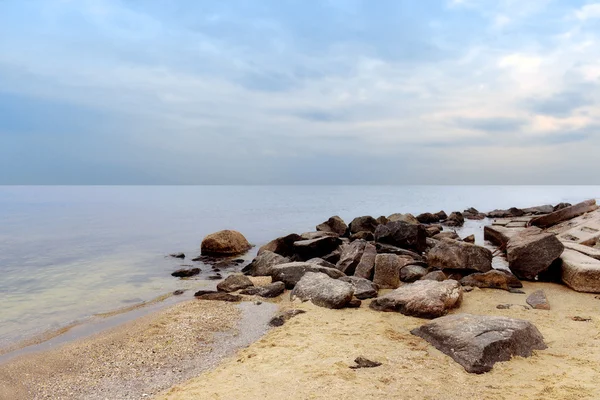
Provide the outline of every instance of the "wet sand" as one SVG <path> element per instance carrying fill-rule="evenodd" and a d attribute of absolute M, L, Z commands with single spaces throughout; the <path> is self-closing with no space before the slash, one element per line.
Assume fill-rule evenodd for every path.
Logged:
<path fill-rule="evenodd" d="M 198 375 L 202 372 L 217 365 L 222 359 L 259 338 L 267 328 L 267 323 L 277 308 L 275 304 L 247 302 L 236 304 L 208 301 L 190 300 L 94 335 L 46 351 L 22 355 L 0 365 L 0 399 L 13 400 L 28 399 L 133 399 L 146 398 L 159 391 Z"/>
<path fill-rule="evenodd" d="M 367 307 L 366 301 L 360 309 L 329 310 L 308 304 L 282 302 L 282 308 L 298 308 L 308 311 L 291 320 L 282 327 L 271 330 L 261 339 L 217 367 L 186 383 L 172 388 L 156 397 L 162 400 L 221 399 L 433 399 L 600 399 L 600 299 L 592 294 L 577 293 L 562 285 L 524 282 L 524 291 L 529 294 L 538 289 L 544 289 L 552 307 L 550 311 L 526 310 L 522 307 L 500 310 L 496 305 L 508 303 L 526 305 L 526 295 L 490 289 L 477 289 L 465 295 L 464 303 L 457 312 L 515 317 L 532 321 L 544 336 L 549 349 L 537 352 L 530 358 L 516 358 L 508 362 L 498 363 L 491 372 L 481 375 L 469 374 L 459 365 L 421 339 L 410 334 L 410 330 L 427 321 L 392 313 L 375 312 Z M 353 370 L 348 368 L 359 355 L 384 363 L 378 368 Z M 592 319 L 588 323 L 571 320 L 575 316 Z"/>

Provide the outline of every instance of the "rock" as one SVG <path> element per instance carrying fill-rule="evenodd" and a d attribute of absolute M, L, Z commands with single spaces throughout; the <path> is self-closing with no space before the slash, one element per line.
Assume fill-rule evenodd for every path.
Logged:
<path fill-rule="evenodd" d="M 475 242 L 475 235 L 473 234 L 468 236 L 463 239 L 463 242 L 470 243 L 474 244 Z"/>
<path fill-rule="evenodd" d="M 539 228 L 531 227 L 522 231 L 510 238 L 507 247 L 507 257 L 510 269 L 518 278 L 533 280 L 541 272 L 545 271 L 562 253 L 564 249 L 564 245 L 551 233 L 543 233 Z"/>
<path fill-rule="evenodd" d="M 361 304 L 362 306 L 362 301 L 358 299 L 354 299 L 353 297 L 353 299 L 349 301 L 346 305 L 346 308 L 360 308 Z"/>
<path fill-rule="evenodd" d="M 593 319 L 584 317 L 576 316 L 574 316 L 570 318 L 573 319 L 571 320 L 578 322 L 589 322 Z"/>
<path fill-rule="evenodd" d="M 463 292 L 471 292 L 475 289 L 471 286 L 463 286 Z"/>
<path fill-rule="evenodd" d="M 278 327 L 284 325 L 287 321 L 296 316 L 302 314 L 306 313 L 306 311 L 297 309 L 293 310 L 288 310 L 277 315 L 270 320 L 269 325 L 273 327 Z"/>
<path fill-rule="evenodd" d="M 322 232 L 316 231 L 318 232 L 306 232 L 301 234 L 300 236 L 302 240 L 310 240 L 317 239 L 325 237 L 339 237 L 338 235 L 332 232 Z"/>
<path fill-rule="evenodd" d="M 455 227 L 459 227 L 464 225 L 464 216 L 459 212 L 452 212 L 444 222 L 445 225 Z"/>
<path fill-rule="evenodd" d="M 354 361 L 356 365 L 348 367 L 351 369 L 369 368 L 373 368 L 378 367 L 382 365 L 382 363 L 374 361 L 372 361 L 363 357 L 357 357 Z"/>
<path fill-rule="evenodd" d="M 425 280 L 405 285 L 383 296 L 379 297 L 372 301 L 370 307 L 378 311 L 392 311 L 399 312 L 405 315 L 423 318 L 436 318 L 444 315 L 451 309 L 458 307 L 462 300 L 462 288 L 458 282 L 453 280 L 448 280 L 441 282 L 428 280 Z"/>
<path fill-rule="evenodd" d="M 378 285 L 382 289 L 394 289 L 399 287 L 401 283 L 400 278 L 400 270 L 414 260 L 405 256 L 399 256 L 392 254 L 378 254 L 376 257 L 374 267 L 374 275 L 373 282 Z"/>
<path fill-rule="evenodd" d="M 463 214 L 464 218 L 471 220 L 480 220 L 485 219 L 486 215 L 486 214 L 481 213 L 476 209 L 472 207 L 470 209 L 464 210 L 462 214 Z"/>
<path fill-rule="evenodd" d="M 598 248 L 594 248 L 589 246 L 582 245 L 572 242 L 562 241 L 563 245 L 564 245 L 565 249 L 573 250 L 595 259 L 600 260 L 600 251 Z"/>
<path fill-rule="evenodd" d="M 595 198 L 572 206 L 563 208 L 557 211 L 555 211 L 549 214 L 534 218 L 530 221 L 530 225 L 545 228 L 555 225 L 559 223 L 576 217 L 591 211 L 594 211 L 599 208 L 597 207 Z"/>
<path fill-rule="evenodd" d="M 219 292 L 213 291 L 200 291 L 195 293 L 195 297 L 201 300 L 221 301 L 230 302 L 238 302 L 242 300 L 242 297 L 237 295 L 232 295 L 228 293 Z"/>
<path fill-rule="evenodd" d="M 172 273 L 171 275 L 175 277 L 189 277 L 197 275 L 201 272 L 199 268 L 192 268 L 190 269 L 180 269 Z"/>
<path fill-rule="evenodd" d="M 524 215 L 525 214 L 522 210 L 515 207 L 513 207 L 507 210 L 495 210 L 488 213 L 487 212 L 487 217 L 490 218 L 503 218 L 520 217 Z"/>
<path fill-rule="evenodd" d="M 271 276 L 271 271 L 273 266 L 288 263 L 290 262 L 290 259 L 268 250 L 264 250 L 248 265 L 242 269 L 242 272 L 248 275 L 255 276 Z"/>
<path fill-rule="evenodd" d="M 292 302 L 296 297 L 303 301 L 309 301 L 318 306 L 333 309 L 337 309 L 345 307 L 352 299 L 354 292 L 354 287 L 349 283 L 334 279 L 323 273 L 307 272 L 295 286 L 291 293 Z"/>
<path fill-rule="evenodd" d="M 231 275 L 217 285 L 217 290 L 221 292 L 234 292 L 238 290 L 248 288 L 246 287 L 254 286 L 253 282 L 245 275 Z"/>
<path fill-rule="evenodd" d="M 377 242 L 412 250 L 421 253 L 426 250 L 426 244 L 427 234 L 425 228 L 421 225 L 414 225 L 403 222 L 391 222 L 386 225 L 382 225 L 378 226 L 375 232 L 375 237 Z"/>
<path fill-rule="evenodd" d="M 348 276 L 346 277 L 339 278 L 340 281 L 346 282 L 352 285 L 354 289 L 354 296 L 359 299 L 363 300 L 372 298 L 377 297 L 378 293 L 378 286 L 374 283 L 367 279 L 362 278 L 355 276 Z"/>
<path fill-rule="evenodd" d="M 512 229 L 506 228 L 502 226 L 484 226 L 484 239 L 501 248 L 505 249 L 507 244 L 511 237 L 517 234 L 521 229 Z"/>
<path fill-rule="evenodd" d="M 430 225 L 425 227 L 427 234 L 428 237 L 433 237 L 438 234 L 442 232 L 442 227 L 439 225 Z"/>
<path fill-rule="evenodd" d="M 445 231 L 433 236 L 433 239 L 437 240 L 450 239 L 456 240 L 460 240 L 460 239 L 459 235 L 455 232 L 451 231 Z"/>
<path fill-rule="evenodd" d="M 509 361 L 513 356 L 530 357 L 534 350 L 543 350 L 547 348 L 544 342 L 543 337 L 537 328 L 528 321 L 496 316 L 482 316 L 466 314 L 457 314 L 440 318 L 411 331 L 412 334 L 423 338 L 439 350 L 452 358 L 470 373 L 482 373 L 490 371 L 496 362 Z"/>
<path fill-rule="evenodd" d="M 539 215 L 552 213 L 554 210 L 554 206 L 550 205 L 541 205 L 543 206 L 538 206 L 534 207 L 526 208 L 522 210 L 525 214 L 534 215 Z"/>
<path fill-rule="evenodd" d="M 299 235 L 295 234 L 291 234 L 286 236 L 275 239 L 261 247 L 258 252 L 258 255 L 260 255 L 265 251 L 270 251 L 280 255 L 284 257 L 292 257 L 295 255 L 295 251 L 293 245 L 296 242 L 303 239 Z"/>
<path fill-rule="evenodd" d="M 331 232 L 336 234 L 339 236 L 345 236 L 348 231 L 348 227 L 346 223 L 338 216 L 333 216 L 326 221 L 316 227 L 316 231 Z"/>
<path fill-rule="evenodd" d="M 220 280 L 222 279 L 222 275 L 218 273 L 217 274 L 208 276 L 207 280 Z"/>
<path fill-rule="evenodd" d="M 468 243 L 445 239 L 439 242 L 427 255 L 428 264 L 439 269 L 466 270 L 482 272 L 486 272 L 492 269 L 492 252 L 483 247 Z"/>
<path fill-rule="evenodd" d="M 565 250 L 561 256 L 562 262 L 562 281 L 568 286 L 574 290 L 579 292 L 600 293 L 600 261 L 573 250 Z"/>
<path fill-rule="evenodd" d="M 495 289 L 500 289 L 508 291 L 512 288 L 521 288 L 522 284 L 516 277 L 509 273 L 498 270 L 492 270 L 485 273 L 476 273 L 466 276 L 459 281 L 464 286 Z"/>
<path fill-rule="evenodd" d="M 185 290 L 174 290 L 176 291 L 172 292 L 172 295 L 177 296 L 181 295 L 185 293 Z"/>
<path fill-rule="evenodd" d="M 522 305 L 518 304 L 500 304 L 495 307 L 498 309 L 514 309 L 512 308 L 520 309 L 526 311 L 531 309 L 527 306 Z"/>
<path fill-rule="evenodd" d="M 251 246 L 243 235 L 239 232 L 231 230 L 224 230 L 209 235 L 204 238 L 201 244 L 201 252 L 203 255 L 222 256 L 229 256 L 243 253 L 249 250 Z"/>
<path fill-rule="evenodd" d="M 413 215 L 409 213 L 403 214 L 395 213 L 397 214 L 393 214 L 388 217 L 388 223 L 395 222 L 403 222 L 414 225 L 418 225 L 420 223 L 419 222 Z"/>
<path fill-rule="evenodd" d="M 379 225 L 383 224 L 384 225 L 390 222 L 387 217 L 383 216 L 381 216 L 376 219 L 376 220 Z"/>
<path fill-rule="evenodd" d="M 357 277 L 366 279 L 371 280 L 373 279 L 375 260 L 377 255 L 377 251 L 375 246 L 369 243 L 368 242 L 365 246 L 362 256 L 355 270 L 354 275 Z"/>
<path fill-rule="evenodd" d="M 169 255 L 171 256 L 169 257 L 181 259 L 185 259 L 185 254 L 183 253 L 174 253 Z"/>
<path fill-rule="evenodd" d="M 353 220 L 350 224 L 349 230 L 352 234 L 364 231 L 370 232 L 374 232 L 378 225 L 377 221 L 373 217 L 369 216 L 364 216 L 362 217 L 358 217 Z"/>
<path fill-rule="evenodd" d="M 416 218 L 419 223 L 426 224 L 436 223 L 440 220 L 438 215 L 430 213 L 421 213 L 423 214 L 419 214 Z"/>
<path fill-rule="evenodd" d="M 421 280 L 430 280 L 437 281 L 442 282 L 440 281 L 445 281 L 447 278 L 443 271 L 434 271 L 430 272 L 421 278 Z"/>
<path fill-rule="evenodd" d="M 378 254 L 393 254 L 407 256 L 415 260 L 420 261 L 424 260 L 422 256 L 416 252 L 404 249 L 394 246 L 386 244 L 380 243 L 376 243 L 375 246 Z"/>
<path fill-rule="evenodd" d="M 323 267 L 332 268 L 336 268 L 336 265 L 329 262 L 321 258 L 314 258 L 307 261 L 309 263 L 318 265 Z"/>
<path fill-rule="evenodd" d="M 294 249 L 298 256 L 303 260 L 307 260 L 312 258 L 319 257 L 329 254 L 338 247 L 341 243 L 340 239 L 338 237 L 326 236 L 320 238 L 309 240 L 302 240 L 294 243 Z"/>
<path fill-rule="evenodd" d="M 362 231 L 351 235 L 350 238 L 351 241 L 362 240 L 369 241 L 373 241 L 375 240 L 374 235 L 372 232 Z"/>
<path fill-rule="evenodd" d="M 526 302 L 534 309 L 546 310 L 550 310 L 550 306 L 547 298 L 543 290 L 537 290 L 527 297 Z"/>
<path fill-rule="evenodd" d="M 280 281 L 284 283 L 287 289 L 292 289 L 299 282 L 306 272 L 319 272 L 324 273 L 334 279 L 338 279 L 346 275 L 337 269 L 324 267 L 306 262 L 294 262 L 291 263 L 274 266 L 271 275 L 274 282 Z"/>
<path fill-rule="evenodd" d="M 571 205 L 573 204 L 562 202 L 553 207 L 555 208 L 553 210 L 553 211 L 557 211 L 565 208 L 573 206 Z"/>
<path fill-rule="evenodd" d="M 400 279 L 402 282 L 411 283 L 416 281 L 427 275 L 428 271 L 427 269 L 421 266 L 417 265 L 407 265 L 400 270 Z"/>
<path fill-rule="evenodd" d="M 215 263 L 213 263 L 213 268 L 220 268 L 225 269 L 235 267 L 239 265 L 240 264 L 245 262 L 245 260 L 241 259 L 225 259 L 227 260 L 222 260 Z"/>
<path fill-rule="evenodd" d="M 330 253 L 321 257 L 320 258 L 334 265 L 340 260 L 341 256 L 341 248 L 339 247 Z"/>
<path fill-rule="evenodd" d="M 285 290 L 285 284 L 282 282 L 274 282 L 266 286 L 258 287 L 255 286 L 249 287 L 241 291 L 240 294 L 249 295 L 255 295 L 266 298 L 272 298 L 277 297 L 282 294 Z"/>
<path fill-rule="evenodd" d="M 341 249 L 341 254 L 340 261 L 336 264 L 336 268 L 343 272 L 347 275 L 354 275 L 356 268 L 360 262 L 364 252 L 367 242 L 362 240 L 357 240 L 347 245 L 343 245 Z"/>

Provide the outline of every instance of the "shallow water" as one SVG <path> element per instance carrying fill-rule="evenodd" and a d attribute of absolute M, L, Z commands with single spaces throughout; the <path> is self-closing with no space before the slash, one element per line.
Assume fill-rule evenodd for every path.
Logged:
<path fill-rule="evenodd" d="M 179 280 L 169 275 L 182 264 L 195 264 L 188 260 L 199 254 L 199 245 L 205 235 L 221 229 L 240 230 L 253 244 L 260 245 L 282 234 L 313 230 L 316 225 L 335 213 L 348 221 L 359 215 L 387 215 L 397 212 L 454 211 L 473 206 L 481 211 L 514 206 L 523 207 L 567 201 L 572 203 L 591 198 L 600 198 L 600 187 L 498 186 L 280 186 L 276 187 L 258 186 L 247 187 L 221 186 L 19 187 L 3 186 L 0 192 L 0 348 L 16 341 L 93 315 L 144 302 L 177 289 L 203 287 L 211 284 L 201 280 Z M 164 256 L 182 250 L 188 257 L 182 261 Z M 202 266 L 204 278 L 211 270 Z M 245 258 L 250 260 L 254 253 L 250 252 Z"/>

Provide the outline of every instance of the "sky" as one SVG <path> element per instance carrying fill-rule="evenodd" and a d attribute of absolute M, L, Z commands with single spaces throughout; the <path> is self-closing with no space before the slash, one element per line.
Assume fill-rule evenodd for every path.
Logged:
<path fill-rule="evenodd" d="M 0 184 L 600 184 L 600 0 L 235 0 L 0 0 Z"/>

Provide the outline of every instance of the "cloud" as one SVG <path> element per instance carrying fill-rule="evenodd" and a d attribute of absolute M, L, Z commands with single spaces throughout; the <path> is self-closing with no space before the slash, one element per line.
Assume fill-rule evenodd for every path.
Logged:
<path fill-rule="evenodd" d="M 585 5 L 574 12 L 577 19 L 584 20 L 595 19 L 600 18 L 600 3 L 593 3 Z"/>

